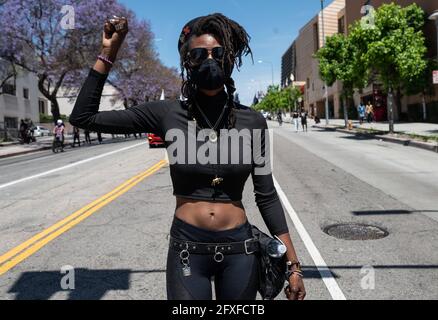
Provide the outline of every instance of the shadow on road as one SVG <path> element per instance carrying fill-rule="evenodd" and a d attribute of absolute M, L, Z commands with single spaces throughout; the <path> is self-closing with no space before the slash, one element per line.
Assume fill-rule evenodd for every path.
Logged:
<path fill-rule="evenodd" d="M 132 270 L 128 269 L 108 270 L 100 270 L 74 269 L 74 277 L 75 289 L 67 291 L 69 292 L 68 300 L 97 300 L 102 298 L 108 291 L 120 290 L 127 291 L 130 287 L 130 278 L 131 274 L 138 273 L 148 274 L 155 273 L 164 273 L 166 270 Z M 47 300 L 56 293 L 64 291 L 61 286 L 61 281 L 67 274 L 61 274 L 60 271 L 46 271 L 42 272 L 24 272 L 7 293 L 15 293 L 15 300 Z"/>
<path fill-rule="evenodd" d="M 331 271 L 331 275 L 336 279 L 341 278 L 334 270 L 360 270 L 366 266 L 346 265 L 336 265 L 332 266 L 325 267 L 311 266 L 302 266 L 305 279 L 322 279 L 321 272 L 320 274 L 319 269 L 323 270 L 324 277 L 325 279 L 325 270 L 329 269 Z M 438 269 L 438 265 L 370 265 L 373 269 L 378 270 L 434 270 Z M 329 276 L 327 273 L 327 277 Z"/>
<path fill-rule="evenodd" d="M 375 137 L 368 135 L 364 135 L 358 134 L 356 135 L 351 135 L 339 137 L 343 139 L 354 140 L 375 140 Z"/>
<path fill-rule="evenodd" d="M 400 210 L 396 209 L 394 210 L 372 210 L 356 211 L 352 211 L 352 214 L 358 216 L 382 215 L 401 215 L 417 213 L 437 213 L 438 215 L 438 210 Z"/>
<path fill-rule="evenodd" d="M 102 298 L 106 292 L 116 290 L 127 291 L 130 287 L 130 275 L 139 273 L 142 274 L 161 273 L 165 273 L 165 270 L 156 269 L 148 270 L 132 270 L 128 269 L 108 270 L 99 270 L 75 269 L 75 289 L 67 291 L 69 293 L 68 300 L 97 300 Z M 48 300 L 56 293 L 64 291 L 61 286 L 62 277 L 66 276 L 58 271 L 45 271 L 43 272 L 25 272 L 13 285 L 7 293 L 15 293 L 15 300 Z M 438 265 L 372 265 L 373 269 L 378 270 L 434 270 L 438 269 Z M 326 278 L 330 276 L 326 267 L 310 266 L 303 266 L 304 277 L 308 279 L 322 279 L 319 268 Z M 337 265 L 333 266 L 328 266 L 333 277 L 337 279 L 341 277 L 334 271 L 339 270 L 360 270 L 365 266 L 347 265 Z"/>

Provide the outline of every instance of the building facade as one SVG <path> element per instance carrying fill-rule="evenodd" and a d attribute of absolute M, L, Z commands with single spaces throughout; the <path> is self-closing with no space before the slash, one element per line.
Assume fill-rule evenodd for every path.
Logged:
<path fill-rule="evenodd" d="M 305 82 L 304 107 L 313 115 L 317 115 L 321 118 L 325 117 L 325 87 L 319 73 L 319 64 L 314 55 L 324 43 L 323 34 L 323 26 L 325 36 L 329 37 L 337 33 L 348 34 L 348 27 L 356 21 L 361 19 L 364 13 L 363 8 L 366 4 L 377 8 L 384 3 L 391 3 L 391 0 L 334 0 L 299 30 L 299 34 L 292 45 L 282 57 L 282 84 L 287 86 L 287 73 L 294 72 L 295 80 Z M 354 98 L 356 106 L 360 101 L 371 102 L 380 109 L 377 110 L 379 116 L 378 120 L 386 120 L 386 98 L 378 84 L 374 83 L 360 93 L 356 93 Z M 340 118 L 343 112 L 342 85 L 339 81 L 332 86 L 328 87 L 329 117 Z M 402 101 L 402 114 L 395 113 L 395 119 L 412 119 L 412 114 L 418 114 L 419 105 L 423 102 L 423 96 L 403 96 Z M 424 30 L 429 58 L 437 57 L 437 33 L 434 21 L 427 21 Z M 438 1 L 422 0 L 401 0 L 396 3 L 405 6 L 415 2 L 422 7 L 428 16 L 438 9 Z M 438 103 L 438 86 L 435 86 L 436 95 L 425 98 L 427 103 L 431 104 Z M 290 67 L 290 51 L 293 46 L 295 54 L 295 64 Z M 322 24 L 324 19 L 324 27 Z"/>
<path fill-rule="evenodd" d="M 438 120 L 438 85 L 435 85 L 435 93 L 431 96 L 427 95 L 423 97 L 422 95 L 407 96 L 403 95 L 401 102 L 401 113 L 398 112 L 397 108 L 394 108 L 394 119 L 402 121 L 423 121 L 423 102 L 427 107 L 428 111 L 427 120 L 437 122 Z M 432 58 L 437 57 L 437 29 L 434 22 L 427 19 L 434 11 L 438 9 L 438 1 L 424 0 L 399 0 L 395 3 L 403 7 L 415 3 L 421 7 L 426 13 L 426 17 L 424 33 L 428 50 L 427 57 Z M 378 83 L 374 83 L 360 93 L 356 93 L 354 99 L 357 105 L 361 100 L 365 102 L 370 101 L 376 106 L 377 116 L 377 120 L 386 120 L 387 116 L 386 95 L 382 92 L 381 87 Z M 387 0 L 346 0 L 345 14 L 346 24 L 350 25 L 359 20 L 363 17 L 364 9 L 365 5 L 371 6 L 376 9 L 383 4 L 394 2 Z M 429 79 L 432 81 L 432 74 Z"/>
<path fill-rule="evenodd" d="M 338 33 L 340 15 L 345 8 L 345 0 L 335 0 L 320 12 L 313 18 L 299 31 L 299 35 L 295 41 L 296 45 L 296 81 L 305 82 L 304 107 L 311 114 L 323 117 L 325 113 L 325 85 L 319 74 L 319 65 L 317 59 L 314 58 L 314 54 L 324 45 L 323 31 L 326 37 Z M 340 106 L 340 96 L 341 88 L 339 83 L 335 83 L 333 86 L 328 88 L 329 100 L 329 113 L 331 117 L 337 117 Z"/>
<path fill-rule="evenodd" d="M 297 63 L 296 56 L 296 42 L 293 42 L 292 44 L 285 53 L 282 57 L 281 72 L 281 85 L 282 87 L 286 87 L 290 85 L 294 80 L 295 82 L 296 72 Z"/>
<path fill-rule="evenodd" d="M 117 91 L 112 85 L 106 84 L 103 89 L 102 94 L 99 111 L 120 110 L 124 109 L 123 101 L 117 98 Z M 69 116 L 73 109 L 78 94 L 77 90 L 66 90 L 65 88 L 61 88 L 57 97 L 58 102 L 61 115 Z"/>
<path fill-rule="evenodd" d="M 19 125 L 22 119 L 32 120 L 36 124 L 39 120 L 39 110 L 42 105 L 47 106 L 47 100 L 40 95 L 38 88 L 38 80 L 35 74 L 20 70 L 16 78 L 9 79 L 6 84 L 2 88 L 2 92 L 0 95 L 0 131 L 7 130 L 10 135 L 16 136 L 18 131 Z"/>

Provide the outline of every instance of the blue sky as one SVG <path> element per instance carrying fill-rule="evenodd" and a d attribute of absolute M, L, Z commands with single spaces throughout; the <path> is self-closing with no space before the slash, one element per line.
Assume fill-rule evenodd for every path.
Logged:
<path fill-rule="evenodd" d="M 163 0 L 159 1 L 151 0 L 142 1 L 138 0 L 119 0 L 135 12 L 138 17 L 149 21 L 156 38 L 155 43 L 161 59 L 165 65 L 179 67 L 179 58 L 177 50 L 177 40 L 185 23 L 195 17 L 216 12 L 220 12 L 241 24 L 251 36 L 251 45 L 254 55 L 254 65 L 249 58 L 245 60 L 240 72 L 235 71 L 233 77 L 236 82 L 237 91 L 243 104 L 251 104 L 256 91 L 266 88 L 271 82 L 271 65 L 267 63 L 258 64 L 258 60 L 272 61 L 274 68 L 274 80 L 276 84 L 280 83 L 281 69 L 281 57 L 296 37 L 301 27 L 317 14 L 320 7 L 320 1 L 316 0 L 305 1 L 291 0 L 215 0 Z M 332 1 L 326 0 L 326 5 Z"/>

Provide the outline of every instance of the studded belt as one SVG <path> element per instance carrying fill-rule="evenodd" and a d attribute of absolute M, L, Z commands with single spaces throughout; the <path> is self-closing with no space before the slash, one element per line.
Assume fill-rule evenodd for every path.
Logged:
<path fill-rule="evenodd" d="M 216 243 L 206 243 L 192 242 L 171 237 L 170 238 L 170 247 L 177 251 L 187 251 L 191 254 L 210 255 L 220 255 L 218 256 L 237 254 L 252 254 L 260 250 L 259 241 L 253 238 L 244 241 L 238 242 Z"/>

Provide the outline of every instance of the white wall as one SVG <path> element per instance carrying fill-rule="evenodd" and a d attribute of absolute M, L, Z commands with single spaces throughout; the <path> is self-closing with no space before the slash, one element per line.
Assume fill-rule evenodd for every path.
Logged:
<path fill-rule="evenodd" d="M 38 82 L 36 75 L 25 71 L 21 71 L 16 80 L 16 95 L 4 94 L 0 94 L 0 122 L 4 122 L 4 117 L 17 118 L 17 123 L 26 118 L 31 119 L 34 123 L 39 121 L 38 98 L 39 97 Z M 29 99 L 25 99 L 23 96 L 23 88 L 29 89 Z M 13 79 L 11 79 L 11 83 L 13 83 Z"/>
<path fill-rule="evenodd" d="M 112 100 L 114 100 L 116 93 L 116 89 L 110 85 L 106 84 L 103 90 L 99 111 L 120 110 L 124 110 L 123 101 L 117 99 L 114 103 Z M 61 114 L 69 116 L 71 113 L 75 104 L 78 92 L 72 93 L 68 92 L 64 89 L 61 88 L 57 97 Z"/>

